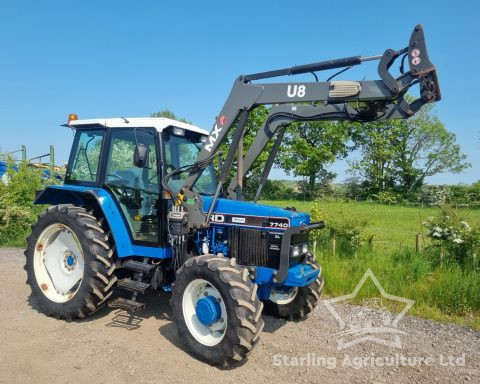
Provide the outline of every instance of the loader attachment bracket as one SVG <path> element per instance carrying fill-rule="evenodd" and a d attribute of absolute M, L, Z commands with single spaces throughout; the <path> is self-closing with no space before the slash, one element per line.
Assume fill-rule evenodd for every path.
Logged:
<path fill-rule="evenodd" d="M 431 62 L 429 59 L 424 36 L 423 28 L 421 25 L 417 25 L 412 33 L 409 44 L 408 48 L 409 64 L 410 71 L 415 75 L 420 76 L 425 75 L 435 70 L 435 66 Z"/>
<path fill-rule="evenodd" d="M 440 89 L 435 66 L 431 62 L 429 58 L 425 40 L 423 28 L 421 25 L 417 25 L 412 33 L 408 48 L 408 58 L 410 71 L 412 75 L 420 78 L 420 93 L 422 101 L 426 103 L 437 101 L 441 99 Z"/>

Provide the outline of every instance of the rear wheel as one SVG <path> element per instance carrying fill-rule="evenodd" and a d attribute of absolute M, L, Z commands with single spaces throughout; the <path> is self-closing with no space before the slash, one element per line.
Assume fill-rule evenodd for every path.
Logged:
<path fill-rule="evenodd" d="M 280 287 L 276 289 L 272 289 L 269 299 L 265 303 L 265 313 L 272 316 L 289 320 L 299 320 L 305 318 L 318 305 L 323 287 L 323 278 L 319 275 L 315 281 L 304 287 Z M 315 268 L 319 268 L 316 263 L 310 264 Z"/>
<path fill-rule="evenodd" d="M 94 312 L 104 305 L 112 293 L 112 288 L 117 279 L 114 274 L 115 266 L 112 259 L 113 251 L 108 243 L 108 239 L 97 218 L 85 209 L 71 205 L 58 205 L 50 207 L 40 215 L 37 221 L 32 227 L 32 233 L 27 240 L 26 259 L 27 282 L 31 287 L 32 295 L 36 300 L 36 306 L 41 312 L 54 317 L 69 320 L 76 318 L 82 318 Z"/>
<path fill-rule="evenodd" d="M 209 255 L 202 255 L 188 260 L 177 272 L 172 297 L 173 316 L 180 336 L 194 356 L 211 364 L 226 366 L 246 358 L 257 342 L 264 325 L 263 320 L 261 316 L 263 305 L 256 295 L 257 286 L 250 281 L 247 270 L 238 266 L 234 259 Z"/>

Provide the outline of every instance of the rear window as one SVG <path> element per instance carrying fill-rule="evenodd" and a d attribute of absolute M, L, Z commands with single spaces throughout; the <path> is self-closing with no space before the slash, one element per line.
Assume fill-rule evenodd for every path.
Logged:
<path fill-rule="evenodd" d="M 70 181 L 76 181 L 97 182 L 100 159 L 100 157 L 105 131 L 106 130 L 99 129 L 97 130 L 92 130 L 78 131 L 76 132 L 72 149 L 72 154 L 68 165 L 66 177 L 67 182 Z"/>

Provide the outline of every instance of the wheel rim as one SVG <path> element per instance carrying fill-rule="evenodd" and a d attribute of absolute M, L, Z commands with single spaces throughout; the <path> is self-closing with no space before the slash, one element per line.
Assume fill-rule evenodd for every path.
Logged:
<path fill-rule="evenodd" d="M 49 300 L 59 303 L 64 303 L 70 301 L 76 294 L 81 284 L 84 273 L 84 258 L 83 251 L 77 236 L 68 226 L 59 223 L 55 223 L 44 229 L 40 235 L 35 245 L 34 256 L 34 270 L 37 283 L 43 293 Z"/>
<path fill-rule="evenodd" d="M 298 290 L 297 286 L 292 288 L 288 290 L 280 289 L 272 289 L 270 295 L 269 300 L 279 305 L 284 305 L 289 303 L 293 301 L 298 294 Z"/>
<path fill-rule="evenodd" d="M 206 346 L 214 346 L 221 342 L 226 333 L 227 325 L 227 314 L 224 301 L 218 290 L 209 282 L 203 279 L 195 279 L 188 284 L 183 294 L 182 307 L 184 319 L 189 330 L 192 335 L 197 341 Z M 210 312 L 217 310 L 218 313 Z M 209 321 L 212 324 L 208 325 Z"/>

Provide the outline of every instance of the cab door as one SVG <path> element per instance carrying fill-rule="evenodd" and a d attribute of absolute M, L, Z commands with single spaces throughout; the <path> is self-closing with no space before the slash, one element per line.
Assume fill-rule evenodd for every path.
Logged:
<path fill-rule="evenodd" d="M 105 168 L 105 186 L 111 191 L 122 211 L 134 242 L 153 244 L 159 244 L 159 217 L 157 212 L 159 195 L 159 184 L 157 134 L 156 129 L 144 128 L 112 128 L 109 135 L 107 156 Z M 134 156 L 136 144 L 142 144 L 148 148 L 147 160 L 143 166 L 139 167 L 134 164 Z"/>

